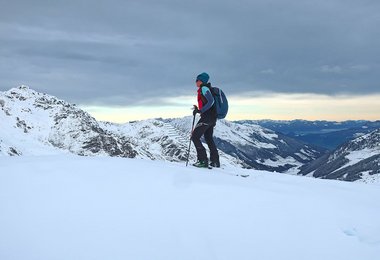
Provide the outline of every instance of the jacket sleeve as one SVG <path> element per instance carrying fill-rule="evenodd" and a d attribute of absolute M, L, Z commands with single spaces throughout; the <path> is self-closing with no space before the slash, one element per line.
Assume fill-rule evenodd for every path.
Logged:
<path fill-rule="evenodd" d="M 202 95 L 206 98 L 207 102 L 202 108 L 201 111 L 201 113 L 203 113 L 210 109 L 214 103 L 214 99 L 209 88 L 205 87 L 202 87 Z"/>

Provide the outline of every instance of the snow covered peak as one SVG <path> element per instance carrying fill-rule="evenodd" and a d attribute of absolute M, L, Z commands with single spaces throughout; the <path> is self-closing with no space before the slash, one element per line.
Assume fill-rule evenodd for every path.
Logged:
<path fill-rule="evenodd" d="M 4 95 L 9 98 L 17 99 L 21 101 L 23 101 L 30 98 L 35 98 L 44 94 L 38 92 L 29 88 L 30 87 L 26 85 L 22 85 L 20 86 L 15 88 L 11 88 L 10 90 L 4 92 L 3 95 Z"/>
<path fill-rule="evenodd" d="M 7 100 L 14 102 L 23 101 L 25 102 L 19 104 L 23 106 L 29 106 L 25 103 L 29 103 L 29 105 L 34 105 L 36 107 L 50 108 L 53 106 L 75 106 L 57 98 L 57 97 L 50 95 L 38 92 L 32 89 L 25 85 L 22 85 L 16 88 L 13 88 L 0 94 L 0 99 L 2 95 L 3 97 L 9 99 Z"/>
<path fill-rule="evenodd" d="M 25 154 L 34 155 L 42 153 L 70 152 L 82 155 L 108 155 L 128 157 L 134 157 L 136 153 L 125 138 L 118 138 L 102 129 L 94 118 L 86 112 L 69 103 L 52 96 L 35 91 L 26 86 L 19 86 L 21 87 L 11 89 L 0 94 L 0 121 L 3 125 L 0 129 L 0 154 L 18 155 Z"/>

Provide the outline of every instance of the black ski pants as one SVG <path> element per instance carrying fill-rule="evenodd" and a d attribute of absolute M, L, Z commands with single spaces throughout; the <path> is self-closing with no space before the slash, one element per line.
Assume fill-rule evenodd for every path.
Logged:
<path fill-rule="evenodd" d="M 219 155 L 215 144 L 213 138 L 213 131 L 216 124 L 216 122 L 212 120 L 206 120 L 202 118 L 201 118 L 196 125 L 192 134 L 192 138 L 191 138 L 196 148 L 197 152 L 197 159 L 201 161 L 208 161 L 208 156 L 207 158 L 206 150 L 202 144 L 201 139 L 202 135 L 204 135 L 205 140 L 209 148 L 210 152 L 210 161 L 213 162 L 219 162 Z"/>

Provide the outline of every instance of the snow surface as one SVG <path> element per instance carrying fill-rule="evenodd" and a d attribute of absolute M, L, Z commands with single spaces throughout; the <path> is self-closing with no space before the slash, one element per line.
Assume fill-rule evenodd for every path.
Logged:
<path fill-rule="evenodd" d="M 380 185 L 380 175 L 378 174 L 374 174 L 370 175 L 371 171 L 365 171 L 361 173 L 362 177 L 362 178 L 356 181 L 357 182 L 368 183 Z"/>
<path fill-rule="evenodd" d="M 82 157 L 72 155 L 0 157 L 0 260 L 16 259 L 41 260 L 60 259 L 64 260 L 107 259 L 182 259 L 229 259 L 317 260 L 340 259 L 378 259 L 380 254 L 380 188 L 375 185 L 324 180 L 234 168 L 209 170 L 186 167 L 182 164 L 148 160 L 105 157 Z M 251 175 L 246 178 L 235 176 L 242 174 Z"/>

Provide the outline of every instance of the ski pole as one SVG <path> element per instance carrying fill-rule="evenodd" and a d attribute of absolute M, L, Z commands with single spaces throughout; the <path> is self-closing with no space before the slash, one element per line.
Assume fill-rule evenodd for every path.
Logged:
<path fill-rule="evenodd" d="M 186 166 L 187 168 L 189 159 L 191 144 L 191 139 L 194 128 L 195 119 L 195 115 L 194 113 L 193 118 L 191 133 L 189 145 L 187 157 Z"/>

